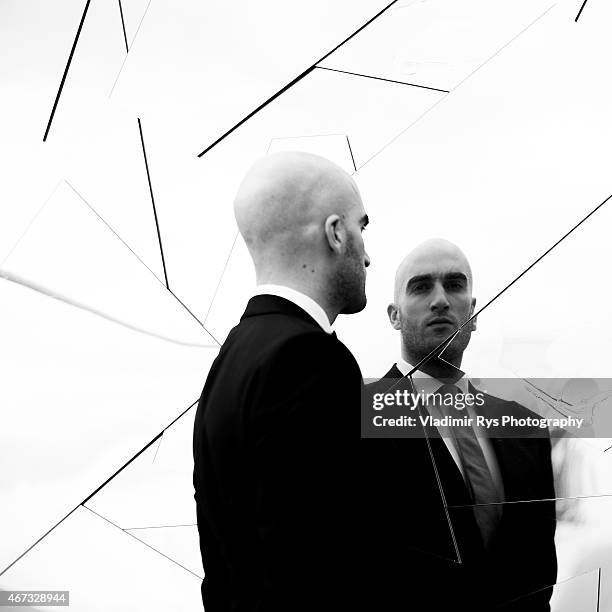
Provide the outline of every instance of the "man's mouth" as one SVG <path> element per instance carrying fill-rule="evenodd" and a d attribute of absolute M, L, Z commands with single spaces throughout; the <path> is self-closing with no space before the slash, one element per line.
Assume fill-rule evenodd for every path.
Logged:
<path fill-rule="evenodd" d="M 436 318 L 427 323 L 427 327 L 432 326 L 447 325 L 454 326 L 454 322 L 451 320 L 447 318 Z"/>

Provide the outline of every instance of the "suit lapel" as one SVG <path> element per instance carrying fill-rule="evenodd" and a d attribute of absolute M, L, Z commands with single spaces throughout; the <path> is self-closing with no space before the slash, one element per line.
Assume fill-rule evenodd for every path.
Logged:
<path fill-rule="evenodd" d="M 396 364 L 393 364 L 393 365 L 390 369 L 383 377 L 384 378 L 391 378 L 396 379 L 403 378 L 403 376 L 399 369 L 398 369 Z"/>
<path fill-rule="evenodd" d="M 446 501 L 449 506 L 459 505 L 463 505 L 472 503 L 471 497 L 462 474 L 447 446 L 445 442 L 440 435 L 436 427 L 432 427 L 432 431 L 429 438 L 435 462 L 435 468 L 439 475 L 444 491 Z"/>
<path fill-rule="evenodd" d="M 386 439 L 385 444 L 392 452 L 385 456 L 390 461 L 406 470 L 413 470 L 411 495 L 401 503 L 417 504 L 421 510 L 416 510 L 414 515 L 408 514 L 425 529 L 430 529 L 436 534 L 427 538 L 427 543 L 420 545 L 422 549 L 449 559 L 456 559 L 456 545 L 464 563 L 476 558 L 482 554 L 480 535 L 473 513 L 467 508 L 454 508 L 454 506 L 469 506 L 472 502 L 460 470 L 435 426 L 426 427 L 427 436 L 407 439 L 401 438 Z M 395 364 L 385 375 L 389 383 L 405 384 L 396 379 L 404 378 Z M 418 408 L 422 415 L 426 416 L 428 411 Z M 420 512 L 425 512 L 427 516 L 422 516 Z M 417 424 L 422 427 L 419 419 Z"/>
<path fill-rule="evenodd" d="M 460 470 L 435 425 L 423 427 L 425 434 L 422 439 L 417 438 L 411 441 L 422 443 L 424 461 L 431 462 L 433 454 L 433 467 L 434 473 L 441 483 L 445 500 L 448 505 L 461 505 L 471 503 L 471 498 Z M 383 378 L 395 379 L 405 378 L 409 385 L 409 381 L 394 364 Z M 403 439 L 394 439 L 395 445 L 403 446 L 407 441 Z M 420 415 L 427 416 L 428 412 L 419 407 L 418 411 Z M 428 449 L 431 448 L 431 455 Z"/>

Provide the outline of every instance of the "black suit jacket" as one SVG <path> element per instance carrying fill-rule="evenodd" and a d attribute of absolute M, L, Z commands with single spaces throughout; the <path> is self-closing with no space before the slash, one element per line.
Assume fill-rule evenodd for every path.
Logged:
<path fill-rule="evenodd" d="M 339 609 L 347 593 L 350 563 L 356 558 L 351 548 L 357 545 L 349 531 L 351 513 L 355 513 L 348 474 L 356 472 L 346 445 L 357 447 L 359 436 L 355 410 L 363 384 L 359 367 L 346 347 L 333 335 L 326 334 L 308 314 L 286 299 L 262 294 L 251 299 L 238 325 L 230 332 L 210 370 L 197 409 L 194 432 L 194 483 L 200 544 L 205 574 L 201 591 L 206 612 L 273 611 Z"/>
<path fill-rule="evenodd" d="M 503 603 L 503 610 L 541 612 L 549 610 L 549 601 L 557 570 L 554 536 L 555 524 L 555 501 L 522 502 L 554 498 L 554 491 L 550 439 L 534 437 L 535 430 L 526 428 L 522 438 L 495 438 L 495 430 L 491 430 L 491 442 L 499 464 L 507 501 L 503 508 L 503 515 L 489 552 L 485 552 L 480 534 L 471 509 L 457 507 L 472 504 L 462 476 L 437 429 L 433 426 L 428 432 L 430 445 L 425 438 L 362 439 L 362 467 L 366 484 L 363 489 L 364 503 L 379 525 L 378 536 L 372 535 L 368 546 L 377 560 L 372 578 L 378 585 L 379 610 L 407 610 L 406 601 L 422 601 L 422 610 L 493 610 Z M 477 411 L 489 418 L 510 413 L 520 418 L 535 415 L 520 405 L 485 394 L 485 404 Z M 367 386 L 368 393 L 383 392 L 389 388 L 389 380 L 403 377 L 394 365 L 383 379 Z M 514 599 L 536 591 L 532 596 L 509 603 Z M 407 380 L 398 383 L 409 385 Z"/>

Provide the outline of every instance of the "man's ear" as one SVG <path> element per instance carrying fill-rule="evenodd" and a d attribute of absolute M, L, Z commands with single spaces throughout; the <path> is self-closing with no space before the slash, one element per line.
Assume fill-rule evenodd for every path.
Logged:
<path fill-rule="evenodd" d="M 477 317 L 476 317 L 470 322 L 471 331 L 476 331 L 477 327 Z M 470 312 L 470 317 L 472 316 L 475 310 L 476 300 L 476 298 L 472 298 L 472 302 Z"/>
<path fill-rule="evenodd" d="M 398 305 L 397 307 L 394 303 L 390 303 L 387 308 L 387 313 L 391 324 L 394 329 L 399 330 L 401 329 L 400 315 Z"/>
<path fill-rule="evenodd" d="M 341 253 L 344 238 L 343 233 L 344 229 L 341 217 L 334 213 L 326 218 L 324 226 L 325 236 L 330 249 L 338 254 Z"/>

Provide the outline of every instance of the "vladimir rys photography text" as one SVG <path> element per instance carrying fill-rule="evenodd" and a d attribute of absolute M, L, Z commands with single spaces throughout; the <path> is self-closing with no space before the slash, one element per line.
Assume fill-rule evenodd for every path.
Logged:
<path fill-rule="evenodd" d="M 569 434 L 580 437 L 612 437 L 612 413 L 608 404 L 612 399 L 612 385 L 610 380 L 587 381 L 583 379 L 561 380 L 527 379 L 509 380 L 499 379 L 477 380 L 480 384 L 474 384 L 474 378 L 441 384 L 430 378 L 420 380 L 403 378 L 366 381 L 361 407 L 362 437 L 453 437 L 472 436 L 493 438 L 558 437 Z"/>

